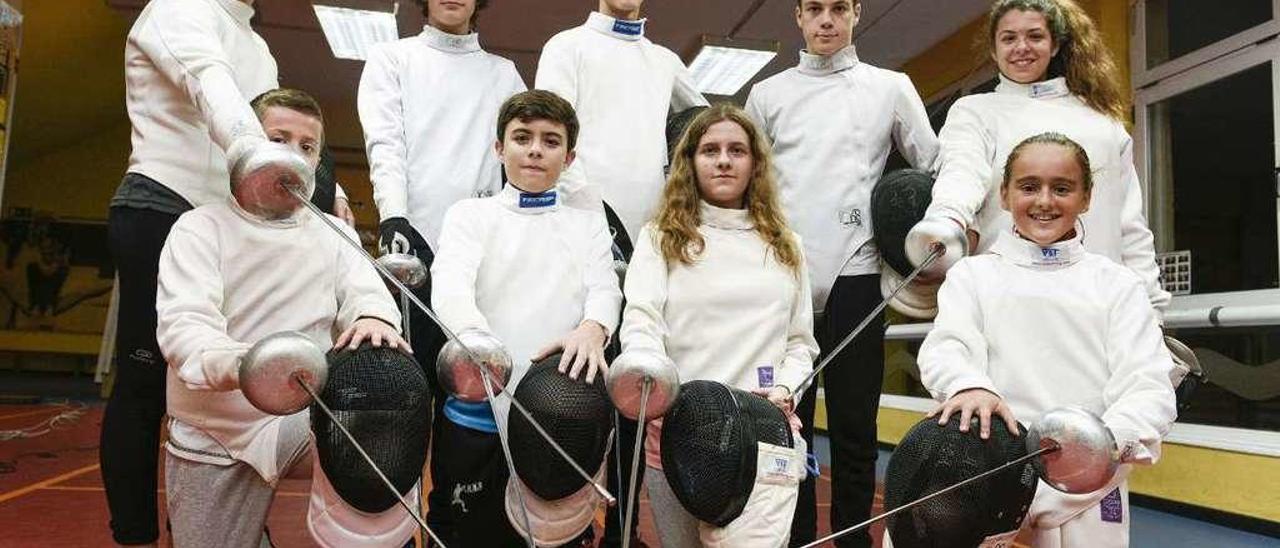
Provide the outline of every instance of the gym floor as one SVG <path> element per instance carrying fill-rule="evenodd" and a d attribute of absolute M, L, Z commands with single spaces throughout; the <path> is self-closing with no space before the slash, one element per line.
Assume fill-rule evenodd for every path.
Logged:
<path fill-rule="evenodd" d="M 0 404 L 0 525 L 0 547 L 38 546 L 67 547 L 110 546 L 107 509 L 98 462 L 98 439 L 103 407 L 99 401 L 90 404 L 55 403 Z M 1149 509 L 1133 508 L 1133 547 L 1171 548 L 1185 546 L 1275 546 L 1273 539 Z M 308 492 L 308 480 L 283 480 L 268 523 L 274 543 L 282 548 L 314 546 L 304 525 Z M 829 449 L 822 438 L 815 444 L 825 472 L 819 483 L 820 529 L 824 535 L 829 530 L 826 521 L 830 485 L 825 466 L 829 463 Z M 2 432 L 31 427 L 59 415 L 68 418 L 46 434 L 36 437 L 5 440 Z M 657 546 L 646 504 L 642 499 L 640 536 L 651 546 Z M 881 474 L 888 460 L 888 453 L 883 451 L 879 460 Z M 65 396 L 82 397 L 84 390 L 77 389 Z M 880 527 L 874 528 L 873 536 L 879 539 Z M 15 388 L 7 377 L 6 389 Z M 877 495 L 877 513 L 881 498 Z"/>

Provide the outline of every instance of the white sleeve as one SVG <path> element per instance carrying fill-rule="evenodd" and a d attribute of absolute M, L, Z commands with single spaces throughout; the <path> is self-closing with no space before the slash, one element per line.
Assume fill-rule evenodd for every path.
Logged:
<path fill-rule="evenodd" d="M 1173 364 L 1144 288 L 1136 281 L 1123 284 L 1111 302 L 1107 335 L 1107 356 L 1110 375 L 1104 389 L 1103 398 L 1106 409 L 1102 418 L 1114 435 L 1123 461 L 1148 464 L 1155 462 L 1159 456 L 1161 439 L 1169 432 L 1176 417 L 1175 395 L 1169 379 Z"/>
<path fill-rule="evenodd" d="M 773 138 L 772 129 L 764 106 L 765 100 L 761 91 L 757 85 L 752 87 L 749 93 L 745 104 L 744 109 L 748 116 L 760 129 L 765 136 L 772 142 Z"/>
<path fill-rule="evenodd" d="M 408 198 L 407 149 L 402 102 L 401 70 L 389 46 L 372 48 L 359 81 L 357 100 L 358 114 L 365 138 L 374 198 L 380 220 L 396 217 L 406 217 L 408 213 Z"/>
<path fill-rule="evenodd" d="M 982 329 L 982 310 L 976 291 L 980 283 L 971 267 L 963 259 L 950 270 L 937 295 L 938 312 L 931 330 L 921 346 L 917 360 L 922 383 L 938 401 L 944 401 L 964 390 L 979 388 L 1001 395 L 988 375 L 988 345 Z"/>
<path fill-rule="evenodd" d="M 672 55 L 675 73 L 674 83 L 670 100 L 671 110 L 678 113 L 691 108 L 709 106 L 708 102 L 697 88 L 687 67 L 680 60 L 678 56 Z"/>
<path fill-rule="evenodd" d="M 401 316 L 397 306 L 381 277 L 364 256 L 345 243 L 339 243 L 336 268 L 336 280 L 338 311 L 334 328 L 334 333 L 341 333 L 357 320 L 366 317 L 378 319 L 400 330 Z M 360 241 L 356 231 L 335 217 L 330 217 L 335 225 L 340 227 L 352 240 Z"/>
<path fill-rule="evenodd" d="M 775 384 L 786 386 L 792 393 L 797 402 L 801 395 L 796 393 L 799 384 L 812 371 L 815 359 L 820 350 L 814 336 L 813 317 L 813 303 L 807 262 L 803 254 L 803 245 L 799 237 L 794 236 L 795 245 L 800 252 L 800 267 L 796 273 L 799 282 L 793 299 L 788 327 L 785 355 L 779 368 Z"/>
<path fill-rule="evenodd" d="M 558 35 L 553 37 L 544 45 L 538 64 L 535 79 L 535 88 L 554 92 L 576 108 L 580 106 L 577 102 L 578 76 L 577 55 L 572 41 L 565 35 Z"/>
<path fill-rule="evenodd" d="M 932 128 L 927 112 L 919 95 L 908 76 L 904 74 L 896 78 L 898 89 L 896 96 L 893 131 L 893 137 L 898 149 L 914 168 L 936 174 L 939 142 Z"/>
<path fill-rule="evenodd" d="M 484 256 L 482 233 L 487 227 L 487 221 L 470 207 L 470 202 L 465 201 L 454 205 L 445 214 L 438 248 L 431 268 L 432 282 L 431 302 L 434 311 L 446 326 L 455 333 L 470 329 L 478 329 L 490 334 L 491 328 L 477 306 L 476 285 L 480 266 Z"/>
<path fill-rule="evenodd" d="M 335 181 L 335 200 L 345 200 L 350 201 L 347 194 L 341 183 Z"/>
<path fill-rule="evenodd" d="M 665 341 L 668 331 L 664 314 L 667 298 L 669 273 L 666 262 L 656 244 L 657 234 L 651 225 L 646 225 L 635 240 L 635 245 L 625 280 L 624 294 L 626 303 L 620 333 L 623 352 L 635 350 L 651 350 L 666 354 Z"/>
<path fill-rule="evenodd" d="M 584 309 L 584 320 L 593 320 L 605 327 L 610 335 L 617 332 L 621 308 L 622 293 L 619 287 L 618 277 L 613 267 L 612 240 L 604 215 L 589 213 L 594 225 L 605 225 L 592 227 L 587 230 L 592 232 L 587 263 L 584 273 L 584 284 L 587 291 Z"/>
<path fill-rule="evenodd" d="M 1154 239 L 1145 219 L 1142 189 L 1133 160 L 1132 139 L 1126 137 L 1121 156 L 1121 169 L 1125 171 L 1123 184 L 1125 194 L 1121 215 L 1122 263 L 1137 274 L 1144 284 L 1149 301 L 1159 317 L 1170 303 L 1172 295 L 1161 287 L 1159 268 L 1155 258 Z"/>
<path fill-rule="evenodd" d="M 214 225 L 194 226 L 193 217 L 183 216 L 173 227 L 162 250 L 159 263 L 156 303 L 157 317 L 157 342 L 169 366 L 176 371 L 178 379 L 187 387 L 194 390 L 233 390 L 238 388 L 238 373 L 240 361 L 252 344 L 231 339 L 227 332 L 227 320 L 222 311 L 224 288 L 221 276 L 217 233 Z"/>
<path fill-rule="evenodd" d="M 927 215 L 941 215 L 958 221 L 967 227 L 972 226 L 977 214 L 989 192 L 995 158 L 995 140 L 981 118 L 980 114 L 968 101 L 961 99 L 951 109 L 939 136 L 940 150 L 940 167 L 938 177 L 932 192 L 932 202 L 927 211 Z"/>
<path fill-rule="evenodd" d="M 266 137 L 260 123 L 234 78 L 232 65 L 218 38 L 217 15 L 212 4 L 205 2 L 162 2 L 151 7 L 152 11 L 140 30 L 131 37 L 137 48 L 153 62 L 164 78 L 186 93 L 208 127 L 213 141 L 226 151 L 236 138 L 246 136 Z"/>

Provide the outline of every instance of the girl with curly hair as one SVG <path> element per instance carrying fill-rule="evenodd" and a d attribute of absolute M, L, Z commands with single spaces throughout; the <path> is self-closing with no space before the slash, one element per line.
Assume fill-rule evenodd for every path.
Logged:
<path fill-rule="evenodd" d="M 1170 302 L 1170 295 L 1160 287 L 1152 236 L 1145 218 L 1142 191 L 1133 160 L 1133 142 L 1124 125 L 1129 105 L 1118 70 L 1093 21 L 1074 0 L 996 0 L 991 9 L 982 44 L 999 68 L 1000 82 L 995 91 L 961 98 L 952 108 L 940 133 L 941 167 L 928 215 L 949 218 L 978 235 L 977 251 L 986 252 L 1001 233 L 1012 228 L 1011 215 L 1001 210 L 999 189 L 1005 161 L 1013 147 L 1028 137 L 1046 132 L 1060 132 L 1079 144 L 1089 153 L 1096 181 L 1090 213 L 1080 217 L 1084 248 L 1132 269 L 1144 282 L 1151 304 L 1160 311 Z"/>
<path fill-rule="evenodd" d="M 625 283 L 626 306 L 620 332 L 623 351 L 662 351 L 676 364 L 682 381 L 709 380 L 756 392 L 790 414 L 797 387 L 810 370 L 818 349 L 814 336 L 809 278 L 800 239 L 789 229 L 778 200 L 769 147 L 762 134 L 740 108 L 722 103 L 703 112 L 692 121 L 677 146 L 672 170 L 654 219 L 640 231 Z M 700 534 L 733 539 L 735 524 L 751 527 L 753 520 L 745 514 L 723 529 L 698 521 L 681 508 L 662 474 L 659 444 L 661 425 L 659 420 L 649 426 L 646 448 L 646 483 L 663 546 L 698 546 Z M 791 504 L 776 519 L 791 520 L 799 477 L 795 477 L 788 494 Z M 790 527 L 774 527 L 785 537 Z"/>

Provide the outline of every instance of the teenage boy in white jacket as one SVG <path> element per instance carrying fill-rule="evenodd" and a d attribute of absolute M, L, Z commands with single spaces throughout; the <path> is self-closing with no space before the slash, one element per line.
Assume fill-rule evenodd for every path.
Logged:
<path fill-rule="evenodd" d="M 432 304 L 444 323 L 455 332 L 476 329 L 488 332 L 504 343 L 513 359 L 514 369 L 506 388 L 513 392 L 532 362 L 563 349 L 560 371 L 589 382 L 605 368 L 603 348 L 616 328 L 620 312 L 621 293 L 613 267 L 609 235 L 600 212 L 563 206 L 556 183 L 562 171 L 573 159 L 578 124 L 571 105 L 553 93 L 537 89 L 512 96 L 499 113 L 497 150 L 509 178 L 508 186 L 492 197 L 459 201 L 446 214 L 437 257 L 433 268 Z M 442 488 L 456 496 L 451 508 L 456 540 L 462 546 L 497 546 L 523 542 L 505 517 L 505 489 L 508 476 L 497 432 L 498 422 L 506 423 L 510 400 L 504 396 L 495 401 L 471 404 L 450 397 L 445 405 L 442 434 L 432 442 L 432 460 L 441 462 Z"/>
<path fill-rule="evenodd" d="M 791 225 L 803 239 L 811 277 L 815 311 L 822 311 L 815 329 L 821 349 L 827 353 L 881 301 L 879 254 L 872 241 L 870 194 L 894 145 L 917 169 L 932 170 L 939 146 L 919 96 L 907 76 L 860 62 L 851 38 L 862 8 L 858 0 L 797 0 L 796 19 L 807 43 L 798 66 L 758 83 L 751 91 L 745 108 L 771 138 L 783 202 Z M 829 432 L 831 437 L 833 481 L 831 528 L 842 529 L 869 518 L 875 489 L 876 421 L 883 374 L 883 321 L 876 319 L 823 373 Z M 802 485 L 791 542 L 810 542 L 816 534 L 815 482 L 812 475 Z M 816 398 L 805 398 L 798 410 L 810 448 Z M 841 546 L 870 546 L 870 537 L 865 533 L 841 538 Z"/>
<path fill-rule="evenodd" d="M 666 122 L 670 113 L 708 104 L 696 89 L 685 65 L 673 52 L 645 38 L 646 19 L 641 19 L 642 0 L 598 0 L 596 11 L 590 13 L 583 25 L 557 33 L 543 46 L 534 87 L 555 92 L 574 106 L 581 124 L 581 137 L 577 146 L 578 159 L 567 169 L 559 188 L 570 195 L 567 205 L 598 208 L 603 200 L 619 258 L 627 259 L 641 228 L 649 221 L 664 186 L 667 156 Z M 622 419 L 616 449 L 627 463 L 638 425 L 633 421 Z M 620 546 L 622 529 L 616 512 L 607 512 L 604 546 Z M 618 460 L 610 456 L 607 476 L 611 490 L 620 491 L 629 483 L 628 472 L 616 470 Z"/>
<path fill-rule="evenodd" d="M 1067 405 L 1079 405 L 1099 415 L 1116 439 L 1116 453 L 1124 464 L 1109 485 L 1093 493 L 1068 495 L 1041 482 L 1027 517 L 1037 548 L 1128 546 L 1129 505 L 1126 480 L 1132 464 L 1153 464 L 1159 457 L 1161 440 L 1176 420 L 1175 399 L 1169 376 L 1172 364 L 1143 281 L 1135 272 L 1083 247 L 1080 215 L 1089 209 L 1095 172 L 1083 147 L 1061 134 L 1047 133 L 1031 137 L 1014 147 L 1006 165 L 1000 191 L 1002 208 L 1011 214 L 1013 227 L 996 234 L 989 253 L 963 259 L 950 269 L 938 295 L 939 314 L 918 358 L 923 385 L 943 403 L 933 414 L 944 424 L 954 412 L 961 415 L 961 429 L 966 432 L 971 417 L 980 418 L 980 436 L 988 437 L 990 420 L 1003 420 L 1015 431 L 1017 419 L 1032 424 L 1047 410 Z"/>
<path fill-rule="evenodd" d="M 582 126 L 577 152 L 579 159 L 565 171 L 565 183 L 575 189 L 584 184 L 596 187 L 602 199 L 619 216 L 629 242 L 634 239 L 656 206 L 665 180 L 664 169 L 667 163 L 666 124 L 668 113 L 708 104 L 694 87 L 686 67 L 675 53 L 648 40 L 644 35 L 647 20 L 640 17 L 643 0 L 599 0 L 598 9 L 590 14 L 583 25 L 557 33 L 543 46 L 534 87 L 555 92 L 573 105 Z"/>
<path fill-rule="evenodd" d="M 243 357 L 253 343 L 275 332 L 300 330 L 322 345 L 357 347 L 365 340 L 410 350 L 397 333 L 400 317 L 392 298 L 372 266 L 272 180 L 261 185 L 233 182 L 229 198 L 196 208 L 178 218 L 160 256 L 157 301 L 158 326 L 156 335 L 168 366 L 167 392 L 170 429 L 166 462 L 166 489 L 170 523 L 175 546 L 257 547 L 278 480 L 310 451 L 310 430 L 307 412 L 286 416 L 270 415 L 252 406 L 240 390 L 238 372 Z M 293 146 L 313 167 L 318 163 L 323 132 L 319 107 L 311 97 L 292 89 L 269 92 L 255 100 L 268 139 Z M 396 528 L 402 544 L 415 530 L 398 517 Z M 344 226 L 352 238 L 355 230 Z"/>
<path fill-rule="evenodd" d="M 252 30 L 253 0 L 153 0 L 142 10 L 129 33 L 125 46 L 126 106 L 132 128 L 132 149 L 126 174 L 110 204 L 108 237 L 119 280 L 119 318 L 116 340 L 115 384 L 103 417 L 100 458 L 114 542 L 125 545 L 155 544 L 159 537 L 157 510 L 157 463 L 161 423 L 165 410 L 165 365 L 156 341 L 156 280 L 160 251 L 177 216 L 195 207 L 227 199 L 228 160 L 266 140 L 248 100 L 277 86 L 277 67 L 264 41 Z"/>
<path fill-rule="evenodd" d="M 375 201 L 380 218 L 379 247 L 383 253 L 411 253 L 431 267 L 446 210 L 461 199 L 493 195 L 502 188 L 500 160 L 492 153 L 492 126 L 502 102 L 526 88 L 512 61 L 483 51 L 475 28 L 478 14 L 488 4 L 488 0 L 420 0 L 427 23 L 418 35 L 372 47 L 358 87 L 358 112 L 365 137 Z M 411 341 L 419 356 L 435 356 L 446 340 L 444 334 L 422 311 L 410 308 Z M 451 494 L 435 487 L 442 485 L 432 460 L 432 487 L 426 520 L 440 534 L 447 536 L 450 525 L 441 509 L 449 506 Z M 425 302 L 430 302 L 431 284 L 430 280 L 414 292 Z M 436 416 L 440 416 L 444 395 L 435 383 Z M 433 429 L 444 427 L 437 420 Z"/>

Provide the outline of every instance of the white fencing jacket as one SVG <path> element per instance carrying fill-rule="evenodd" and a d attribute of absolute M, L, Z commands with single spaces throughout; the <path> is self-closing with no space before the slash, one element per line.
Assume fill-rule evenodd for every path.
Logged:
<path fill-rule="evenodd" d="M 706 246 L 692 265 L 668 263 L 662 255 L 655 226 L 649 224 L 640 232 L 626 279 L 626 305 L 620 334 L 623 351 L 651 350 L 666 354 L 677 366 L 682 381 L 713 380 L 747 391 L 781 384 L 794 392 L 810 370 L 819 350 L 813 334 L 813 317 L 808 274 L 803 262 L 798 274 L 776 261 L 768 244 L 760 238 L 745 210 L 722 209 L 703 202 L 700 209 L 701 223 L 698 229 Z M 659 444 L 660 422 L 650 429 L 646 465 L 660 469 Z"/>
<path fill-rule="evenodd" d="M 419 35 L 373 46 L 358 85 L 358 112 L 364 132 L 372 185 L 380 219 L 405 216 L 434 250 L 437 246 L 445 211 L 461 199 L 493 195 L 501 189 L 500 161 L 495 151 L 497 115 L 504 100 L 527 89 L 511 61 L 481 50 L 478 34 L 452 35 L 426 25 Z"/>
<path fill-rule="evenodd" d="M 1082 215 L 1084 248 L 1132 269 L 1143 280 L 1151 305 L 1163 311 L 1172 297 L 1160 287 L 1152 235 L 1146 223 L 1142 191 L 1133 160 L 1132 139 L 1121 123 L 1092 109 L 1078 97 L 1071 94 L 1063 77 L 1025 86 L 1003 78 L 994 92 L 963 97 L 952 107 L 941 133 L 941 166 L 929 213 L 946 216 L 980 232 L 979 253 L 990 249 L 999 234 L 1012 227 L 1011 216 L 999 206 L 999 190 L 1007 158 L 1014 147 L 1027 138 L 1046 132 L 1060 132 L 1080 144 L 1088 154 L 1095 179 L 1089 211 Z"/>
<path fill-rule="evenodd" d="M 987 254 L 962 259 L 951 269 L 939 292 L 939 314 L 920 351 L 918 360 L 923 384 L 941 402 L 966 389 L 982 388 L 1002 396 L 1020 421 L 1033 424 L 1044 411 L 1066 405 L 1079 405 L 1101 416 L 1114 435 L 1126 462 L 1151 463 L 1158 459 L 1160 442 L 1176 418 L 1174 395 L 1168 379 L 1172 363 L 1142 283 L 1133 272 L 1102 256 L 1086 251 L 1079 237 L 1044 248 L 1009 231 L 1001 233 Z"/>
<path fill-rule="evenodd" d="M 241 359 L 254 342 L 274 333 L 293 329 L 309 335 L 323 350 L 328 350 L 336 336 L 361 317 L 374 317 L 394 326 L 401 325 L 397 306 L 373 267 L 308 211 L 300 210 L 290 219 L 268 222 L 243 211 L 231 198 L 186 212 L 176 221 L 162 251 L 159 266 L 157 304 L 159 346 L 169 366 L 166 392 L 168 413 L 178 423 L 171 433 L 176 443 L 195 450 L 214 442 L 221 453 L 251 465 L 268 484 L 276 482 L 276 441 L 282 418 L 256 409 L 239 390 L 238 372 Z M 355 239 L 355 231 L 335 218 L 331 219 Z M 208 463 L 198 455 L 177 452 L 182 457 Z"/>
<path fill-rule="evenodd" d="M 218 202 L 231 195 L 225 151 L 237 137 L 249 135 L 266 137 L 248 101 L 278 85 L 277 66 L 264 40 L 249 27 L 255 9 L 239 0 L 153 0 L 146 5 L 128 34 L 125 51 L 126 107 L 132 127 L 132 148 L 127 171 L 145 175 L 174 191 L 195 206 Z"/>
<path fill-rule="evenodd" d="M 613 265 L 609 232 L 603 227 L 604 217 L 597 212 L 562 206 L 556 191 L 531 195 L 509 185 L 493 197 L 459 201 L 446 214 L 439 248 L 432 269 L 432 306 L 443 322 L 454 332 L 481 328 L 503 342 L 513 359 L 514 368 L 507 387 L 512 391 L 527 371 L 533 357 L 540 349 L 568 334 L 584 320 L 595 320 L 613 334 L 617 326 L 622 297 Z M 505 421 L 510 398 L 500 397 L 494 407 L 494 418 Z"/>
<path fill-rule="evenodd" d="M 784 207 L 791 227 L 804 239 L 811 273 L 815 310 L 823 310 L 834 280 L 841 275 L 877 274 L 880 270 L 872 236 L 870 196 L 894 144 L 913 167 L 932 172 L 939 145 L 919 95 L 906 75 L 859 62 L 854 45 L 827 57 L 800 52 L 800 64 L 754 85 L 745 108 L 773 142 L 774 159 Z"/>
<path fill-rule="evenodd" d="M 562 188 L 576 194 L 583 185 L 595 186 L 620 218 L 633 241 L 656 207 L 665 181 L 664 169 L 667 163 L 666 121 L 670 110 L 679 111 L 708 104 L 695 88 L 684 64 L 673 52 L 644 38 L 645 20 L 625 22 L 593 11 L 584 25 L 558 33 L 544 45 L 538 66 L 535 87 L 555 92 L 574 106 L 581 126 L 577 147 L 577 160 L 562 176 Z"/>

